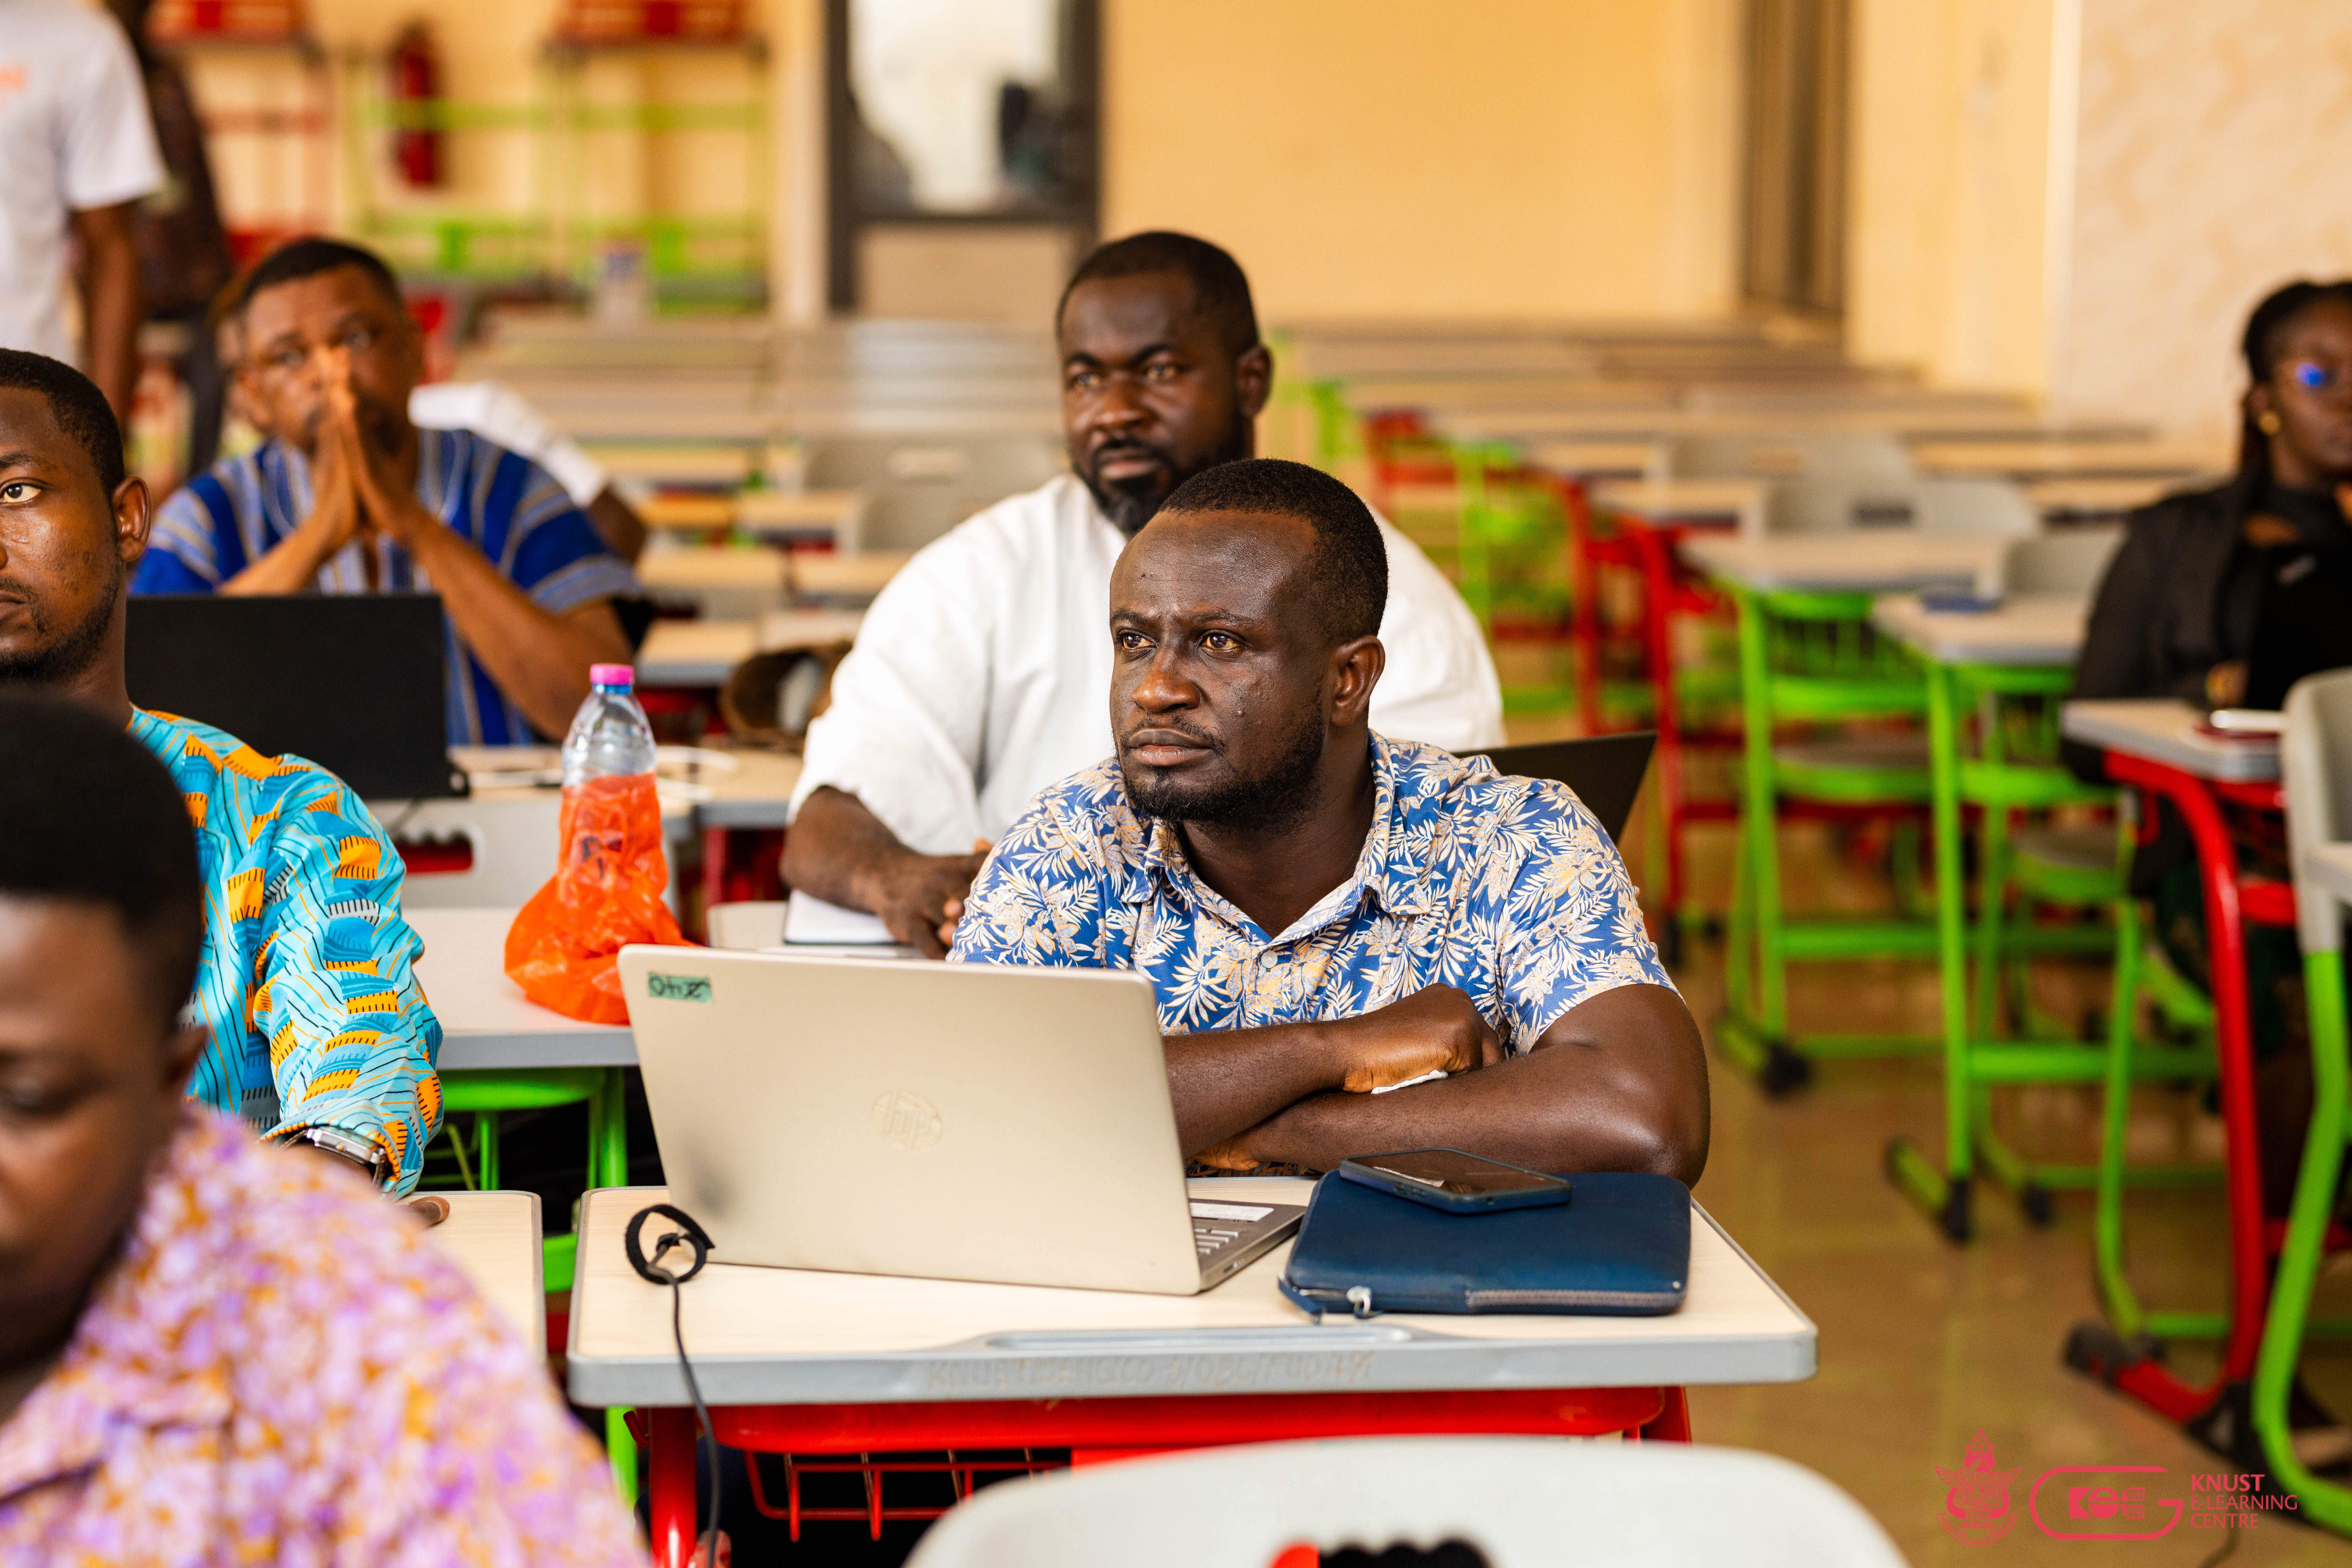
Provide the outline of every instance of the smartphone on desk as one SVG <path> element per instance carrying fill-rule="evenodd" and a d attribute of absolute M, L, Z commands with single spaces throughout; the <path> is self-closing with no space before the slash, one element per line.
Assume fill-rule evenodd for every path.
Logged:
<path fill-rule="evenodd" d="M 1476 1213 L 1569 1203 L 1572 1184 L 1566 1179 L 1450 1149 L 1423 1149 L 1356 1157 L 1346 1160 L 1337 1169 L 1340 1177 L 1433 1207 L 1455 1213 Z"/>

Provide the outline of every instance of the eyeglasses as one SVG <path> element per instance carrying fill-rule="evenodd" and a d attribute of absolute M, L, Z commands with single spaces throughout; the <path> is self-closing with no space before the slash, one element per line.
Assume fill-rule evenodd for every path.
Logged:
<path fill-rule="evenodd" d="M 2345 373 L 2336 368 L 2304 360 L 2285 367 L 2288 379 L 2305 389 L 2316 392 L 2331 389 L 2346 380 Z"/>

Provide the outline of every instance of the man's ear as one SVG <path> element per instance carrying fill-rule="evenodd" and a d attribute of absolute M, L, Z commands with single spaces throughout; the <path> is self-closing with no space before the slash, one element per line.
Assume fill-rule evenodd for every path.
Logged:
<path fill-rule="evenodd" d="M 119 557 L 126 567 L 135 567 L 143 557 L 152 529 L 152 516 L 151 498 L 143 479 L 135 475 L 125 478 L 116 488 L 110 499 Z"/>
<path fill-rule="evenodd" d="M 184 1096 L 187 1081 L 202 1054 L 208 1038 L 208 1032 L 203 1026 L 191 1024 L 176 1026 L 165 1039 L 162 1064 L 163 1077 L 160 1087 L 174 1098 Z"/>
<path fill-rule="evenodd" d="M 1385 648 L 1375 635 L 1353 639 L 1340 645 L 1331 653 L 1333 682 L 1331 723 L 1343 729 L 1365 721 L 1371 694 L 1385 667 Z"/>
<path fill-rule="evenodd" d="M 1254 420 L 1262 412 L 1269 398 L 1273 385 L 1274 367 L 1270 353 L 1263 343 L 1256 343 L 1243 353 L 1235 361 L 1234 371 L 1238 408 L 1244 419 Z"/>

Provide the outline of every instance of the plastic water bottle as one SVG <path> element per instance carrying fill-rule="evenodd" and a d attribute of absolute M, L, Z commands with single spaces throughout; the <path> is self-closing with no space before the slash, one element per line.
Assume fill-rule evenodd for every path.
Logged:
<path fill-rule="evenodd" d="M 591 668 L 592 690 L 575 715 L 562 748 L 564 786 L 569 790 L 590 779 L 653 773 L 656 763 L 656 744 L 648 720 L 634 694 L 634 669 L 627 664 L 596 664 Z"/>

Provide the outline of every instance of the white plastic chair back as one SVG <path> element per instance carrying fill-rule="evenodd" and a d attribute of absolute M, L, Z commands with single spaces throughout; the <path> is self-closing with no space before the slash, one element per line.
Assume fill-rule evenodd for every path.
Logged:
<path fill-rule="evenodd" d="M 2000 479 L 1928 479 L 1917 483 L 1916 524 L 1923 533 L 1979 537 L 2028 536 L 2039 531 L 2040 516 L 2031 500 L 2015 484 Z"/>
<path fill-rule="evenodd" d="M 1667 444 L 1664 457 L 1666 477 L 1676 479 L 1701 478 L 1837 479 L 1899 480 L 1912 477 L 1914 469 L 1902 443 L 1891 435 L 1872 432 L 1798 435 L 1712 434 L 1678 437 Z"/>
<path fill-rule="evenodd" d="M 2282 767 L 2286 800 L 2291 863 L 2298 868 L 2294 879 L 2300 942 L 2305 953 L 2340 950 L 2343 911 L 2333 895 L 2300 871 L 2303 856 L 2311 849 L 2352 839 L 2352 668 L 2307 677 L 2290 689 L 2284 707 L 2286 728 L 2282 745 Z"/>
<path fill-rule="evenodd" d="M 787 904 L 782 900 L 727 902 L 711 905 L 705 913 L 710 947 L 717 949 L 750 951 L 779 946 L 783 941 Z"/>
<path fill-rule="evenodd" d="M 1265 1568 L 1286 1547 L 1304 1542 L 1327 1552 L 1352 1545 L 1376 1553 L 1401 1542 L 1426 1550 L 1454 1538 L 1476 1546 L 1496 1568 L 1901 1568 L 1903 1559 L 1885 1531 L 1853 1500 L 1817 1474 L 1777 1456 L 1677 1444 L 1580 1444 L 1555 1438 L 1354 1438 L 1225 1447 L 1185 1456 L 1133 1460 L 989 1487 L 945 1516 L 919 1542 L 908 1568 Z"/>
<path fill-rule="evenodd" d="M 1921 510 L 1920 481 L 1902 477 L 1877 478 L 1838 476 L 1776 481 L 1769 485 L 1762 518 L 1766 532 L 1776 534 L 1839 532 L 1865 528 L 1909 529 L 1917 527 Z"/>
<path fill-rule="evenodd" d="M 520 907 L 554 874 L 559 852 L 560 794 L 552 789 L 509 798 L 435 800 L 371 806 L 382 823 L 402 841 L 464 839 L 471 848 L 472 865 L 465 871 L 406 875 L 401 900 L 404 908 Z"/>
<path fill-rule="evenodd" d="M 2125 534 L 2120 526 L 2076 529 L 2019 539 L 2007 547 L 2000 569 L 2000 592 L 2019 595 L 2094 594 Z"/>

